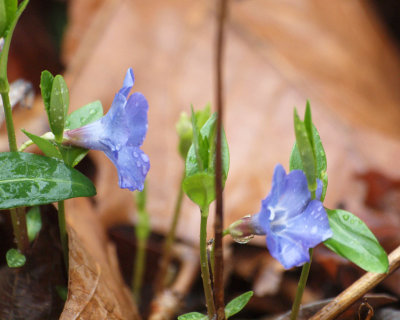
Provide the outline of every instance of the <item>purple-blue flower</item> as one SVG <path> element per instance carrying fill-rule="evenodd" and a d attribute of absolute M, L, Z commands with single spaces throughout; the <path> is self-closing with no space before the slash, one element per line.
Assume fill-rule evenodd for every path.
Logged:
<path fill-rule="evenodd" d="M 148 126 L 147 114 L 148 110 L 148 104 L 146 98 L 140 93 L 136 92 L 127 97 L 134 83 L 134 76 L 131 67 L 127 72 L 122 87 L 116 95 L 108 112 L 105 116 L 98 120 L 82 127 L 64 132 L 64 138 L 68 143 L 88 149 L 101 150 L 107 155 L 117 168 L 119 179 L 119 187 L 131 190 L 143 190 L 144 186 L 144 181 L 150 167 L 149 158 L 140 148 L 144 140 Z"/>
<path fill-rule="evenodd" d="M 272 184 L 272 188 L 268 196 L 263 200 L 260 212 L 251 218 L 251 222 L 256 234 L 267 234 L 266 238 L 267 246 L 272 256 L 276 259 L 287 269 L 298 266 L 310 261 L 309 249 L 330 238 L 333 234 L 330 228 L 327 214 L 320 200 L 311 200 L 311 195 L 308 189 L 307 180 L 305 174 L 300 170 L 293 170 L 288 175 L 279 163 L 275 168 Z M 322 190 L 322 183 L 318 179 L 318 187 L 316 193 L 316 199 L 320 199 Z"/>

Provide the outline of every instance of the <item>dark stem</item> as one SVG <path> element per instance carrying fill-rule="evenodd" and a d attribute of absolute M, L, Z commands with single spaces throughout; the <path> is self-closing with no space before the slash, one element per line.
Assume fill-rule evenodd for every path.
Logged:
<path fill-rule="evenodd" d="M 224 268 L 223 261 L 223 248 L 222 243 L 223 221 L 223 197 L 222 193 L 223 189 L 222 178 L 222 134 L 223 112 L 223 65 L 224 37 L 224 26 L 227 14 L 227 0 L 220 0 L 218 4 L 217 26 L 215 62 L 216 82 L 216 104 L 218 117 L 217 118 L 217 131 L 216 154 L 216 173 L 215 177 L 216 195 L 216 210 L 214 228 L 215 238 L 214 261 L 214 284 L 215 304 L 218 320 L 225 320 L 224 303 L 224 293 L 223 272 Z"/>
<path fill-rule="evenodd" d="M 201 216 L 200 235 L 200 253 L 201 273 L 204 291 L 206 302 L 207 311 L 209 319 L 214 319 L 214 315 L 216 314 L 213 296 L 213 291 L 212 291 L 210 274 L 207 253 L 207 226 L 208 212 L 208 208 L 204 209 L 206 210 L 202 210 Z"/>
<path fill-rule="evenodd" d="M 156 294 L 160 293 L 164 288 L 166 284 L 165 280 L 168 268 L 171 258 L 172 244 L 174 243 L 176 232 L 176 230 L 180 215 L 182 202 L 183 198 L 183 191 L 182 184 L 185 177 L 185 170 L 182 177 L 180 181 L 179 190 L 175 205 L 174 213 L 170 228 L 164 243 L 163 253 L 160 264 L 160 267 L 155 285 L 155 290 Z"/>
<path fill-rule="evenodd" d="M 61 243 L 63 252 L 64 262 L 67 274 L 68 274 L 69 270 L 69 260 L 68 239 L 68 235 L 66 230 L 65 209 L 64 200 L 58 202 L 58 220 L 60 236 Z"/>

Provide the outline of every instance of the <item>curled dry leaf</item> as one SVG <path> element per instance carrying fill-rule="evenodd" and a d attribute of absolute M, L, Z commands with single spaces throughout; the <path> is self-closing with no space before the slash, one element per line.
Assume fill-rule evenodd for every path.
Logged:
<path fill-rule="evenodd" d="M 141 319 L 131 297 L 129 290 L 125 285 L 119 272 L 115 250 L 112 244 L 108 242 L 105 233 L 94 212 L 88 199 L 78 198 L 66 202 L 67 224 L 69 239 L 69 289 L 68 296 L 60 320 L 87 319 Z"/>

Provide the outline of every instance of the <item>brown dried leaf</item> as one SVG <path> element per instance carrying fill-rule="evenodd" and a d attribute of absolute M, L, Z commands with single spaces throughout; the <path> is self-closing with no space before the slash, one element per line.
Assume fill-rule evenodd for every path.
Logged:
<path fill-rule="evenodd" d="M 83 197 L 67 201 L 66 209 L 68 225 L 69 245 L 69 289 L 67 301 L 60 319 L 64 320 L 81 319 L 140 319 L 128 289 L 125 285 L 119 272 L 116 256 L 115 249 L 107 239 L 104 231 L 92 208 L 88 199 Z"/>

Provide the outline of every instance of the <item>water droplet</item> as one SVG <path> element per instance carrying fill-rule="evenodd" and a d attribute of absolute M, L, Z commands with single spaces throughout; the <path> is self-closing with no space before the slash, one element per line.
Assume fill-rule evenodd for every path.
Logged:
<path fill-rule="evenodd" d="M 312 233 L 310 234 L 316 234 L 318 230 L 317 226 L 313 226 L 310 232 Z"/>
<path fill-rule="evenodd" d="M 66 126 L 70 126 L 70 121 L 68 119 L 65 123 Z"/>
<path fill-rule="evenodd" d="M 143 175 L 146 175 L 148 170 L 144 165 L 142 168 L 142 171 Z"/>
<path fill-rule="evenodd" d="M 82 123 L 86 121 L 86 117 L 80 117 L 80 122 Z"/>
<path fill-rule="evenodd" d="M 115 150 L 118 151 L 120 150 L 121 146 L 120 144 L 116 144 L 115 146 Z"/>
<path fill-rule="evenodd" d="M 143 153 L 141 155 L 142 160 L 146 163 L 149 162 L 149 159 L 147 155 Z"/>
<path fill-rule="evenodd" d="M 255 235 L 249 235 L 247 236 L 232 236 L 233 240 L 236 242 L 240 244 L 245 244 L 249 242 L 254 236 Z"/>
<path fill-rule="evenodd" d="M 343 217 L 344 220 L 347 221 L 348 221 L 348 220 L 350 216 L 348 214 L 344 214 Z"/>
<path fill-rule="evenodd" d="M 90 109 L 89 113 L 92 115 L 94 115 L 96 113 L 95 109 Z"/>
<path fill-rule="evenodd" d="M 136 163 L 137 167 L 141 167 L 141 165 L 140 161 L 136 161 Z"/>
<path fill-rule="evenodd" d="M 136 159 L 138 157 L 138 153 L 135 151 L 134 150 L 133 155 Z"/>
<path fill-rule="evenodd" d="M 58 119 L 61 120 L 62 120 L 62 116 L 59 116 Z"/>

